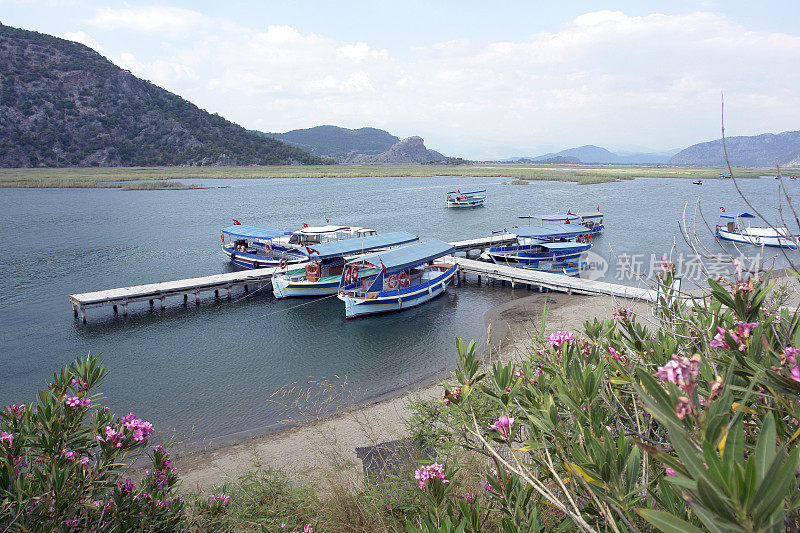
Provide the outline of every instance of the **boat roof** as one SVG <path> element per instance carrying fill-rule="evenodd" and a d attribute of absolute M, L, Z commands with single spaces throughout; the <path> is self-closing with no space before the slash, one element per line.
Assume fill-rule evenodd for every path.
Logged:
<path fill-rule="evenodd" d="M 579 249 L 587 245 L 583 243 L 571 242 L 553 242 L 551 243 L 542 243 L 541 246 L 550 250 L 556 251 L 557 250 L 562 250 Z"/>
<path fill-rule="evenodd" d="M 407 232 L 402 231 L 394 232 L 325 243 L 311 246 L 312 249 L 318 252 L 309 256 L 312 259 L 319 258 L 321 259 L 333 257 L 339 257 L 356 253 L 371 251 L 378 248 L 398 245 L 416 241 L 418 237 Z"/>
<path fill-rule="evenodd" d="M 527 216 L 519 217 L 517 218 L 537 218 L 543 221 L 563 221 L 568 219 L 573 220 L 580 218 L 577 214 L 568 213 L 566 214 L 559 214 L 541 215 L 534 217 Z"/>
<path fill-rule="evenodd" d="M 555 238 L 564 238 L 591 233 L 592 230 L 579 224 L 551 224 L 549 225 L 538 225 L 516 228 L 512 230 L 518 237 L 542 239 Z"/>
<path fill-rule="evenodd" d="M 585 220 L 586 219 L 601 218 L 603 217 L 603 213 L 598 211 L 592 211 L 588 212 L 582 212 L 576 213 L 576 215 Z"/>
<path fill-rule="evenodd" d="M 451 244 L 437 240 L 432 240 L 425 242 L 419 243 L 387 251 L 373 253 L 364 257 L 352 260 L 348 262 L 366 262 L 380 268 L 382 263 L 386 268 L 387 272 L 392 272 L 401 270 L 418 265 L 452 253 L 456 250 Z"/>
<path fill-rule="evenodd" d="M 253 239 L 260 239 L 269 240 L 284 235 L 288 234 L 291 232 L 276 229 L 243 225 L 231 225 L 222 229 L 222 233 L 237 237 Z"/>
<path fill-rule="evenodd" d="M 332 233 L 340 231 L 349 230 L 351 226 L 326 225 L 326 226 L 310 227 L 306 227 L 292 233 L 296 234 L 309 235 L 313 234 Z"/>
<path fill-rule="evenodd" d="M 481 189 L 470 189 L 449 191 L 447 194 L 462 194 L 462 195 L 466 194 L 485 193 L 487 189 L 483 188 Z"/>
<path fill-rule="evenodd" d="M 746 212 L 725 212 L 720 214 L 721 218 L 731 219 L 744 218 L 757 218 L 753 214 Z"/>

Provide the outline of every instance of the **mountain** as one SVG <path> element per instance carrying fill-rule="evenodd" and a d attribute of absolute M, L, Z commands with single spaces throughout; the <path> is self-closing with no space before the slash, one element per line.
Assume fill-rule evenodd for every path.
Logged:
<path fill-rule="evenodd" d="M 426 149 L 422 138 L 414 136 L 401 140 L 397 137 L 383 130 L 367 127 L 354 130 L 330 125 L 326 125 L 305 129 L 294 130 L 284 133 L 266 133 L 262 134 L 291 144 L 319 156 L 331 158 L 341 163 L 427 163 L 446 159 L 443 155 L 433 150 Z"/>
<path fill-rule="evenodd" d="M 255 165 L 300 163 L 314 164 L 323 162 L 320 158 L 277 140 L 259 136 L 215 114 L 211 114 L 178 96 L 134 76 L 82 44 L 35 32 L 0 25 L 0 167 L 56 166 L 239 165 Z"/>
<path fill-rule="evenodd" d="M 735 166 L 747 166 L 770 167 L 774 166 L 776 161 L 783 166 L 792 167 L 800 166 L 800 131 L 789 131 L 776 134 L 767 133 L 754 136 L 739 136 L 726 138 L 728 156 L 731 164 Z M 723 150 L 722 139 L 693 145 L 681 151 L 670 159 L 669 164 L 711 166 L 722 166 L 726 164 Z"/>
<path fill-rule="evenodd" d="M 583 146 L 560 151 L 556 153 L 549 153 L 531 159 L 538 162 L 544 162 L 551 159 L 560 157 L 577 158 L 580 162 L 589 164 L 593 163 L 602 164 L 666 164 L 673 152 L 651 153 L 629 152 L 614 153 L 604 148 L 592 145 Z"/>

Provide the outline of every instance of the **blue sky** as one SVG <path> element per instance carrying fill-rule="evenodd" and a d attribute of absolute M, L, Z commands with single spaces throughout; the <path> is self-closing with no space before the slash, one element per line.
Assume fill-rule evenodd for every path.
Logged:
<path fill-rule="evenodd" d="M 720 91 L 726 92 L 726 133 L 744 135 L 800 129 L 800 1 L 735 2 L 678 0 L 670 2 L 625 1 L 613 2 L 453 2 L 344 2 L 106 2 L 75 0 L 0 0 L 0 22 L 60 36 L 88 44 L 122 67 L 246 127 L 277 132 L 323 124 L 380 127 L 400 136 L 421 135 L 428 146 L 447 154 L 479 159 L 538 154 L 584 144 L 594 144 L 614 149 L 672 149 L 719 137 Z"/>

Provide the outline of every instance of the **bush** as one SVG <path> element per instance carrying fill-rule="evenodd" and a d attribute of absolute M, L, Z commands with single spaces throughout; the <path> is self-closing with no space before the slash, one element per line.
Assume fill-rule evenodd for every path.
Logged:
<path fill-rule="evenodd" d="M 131 414 L 118 418 L 106 407 L 96 407 L 102 396 L 92 392 L 104 382 L 106 372 L 95 356 L 88 356 L 72 363 L 55 375 L 52 383 L 38 393 L 36 404 L 7 406 L 0 420 L 0 531 L 26 531 L 177 530 L 184 519 L 184 503 L 175 493 L 178 479 L 168 453 L 160 445 L 147 449 L 153 426 Z M 135 461 L 145 461 L 152 465 L 138 486 L 124 476 L 129 465 Z"/>
<path fill-rule="evenodd" d="M 484 372 L 473 345 L 457 341 L 459 361 L 453 385 L 445 382 L 444 408 L 457 427 L 452 434 L 463 448 L 488 455 L 494 467 L 485 471 L 487 493 L 492 501 L 482 509 L 501 513 L 503 530 L 539 531 L 553 526 L 586 531 L 630 531 L 659 529 L 668 532 L 702 531 L 797 531 L 800 500 L 798 481 L 800 421 L 800 370 L 796 359 L 800 353 L 800 315 L 779 307 L 780 298 L 768 300 L 772 287 L 761 279 L 710 280 L 710 299 L 682 302 L 671 290 L 674 267 L 666 262 L 657 278 L 661 295 L 648 324 L 640 323 L 629 308 L 619 307 L 613 319 L 587 321 L 581 334 L 555 332 L 521 364 L 497 363 Z M 468 532 L 474 511 L 452 496 L 432 505 L 410 530 L 434 531 L 443 526 L 443 516 Z"/>

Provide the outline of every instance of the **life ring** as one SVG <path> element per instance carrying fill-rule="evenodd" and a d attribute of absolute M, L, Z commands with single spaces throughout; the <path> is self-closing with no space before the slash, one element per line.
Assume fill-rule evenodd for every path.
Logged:
<path fill-rule="evenodd" d="M 393 289 L 397 286 L 398 282 L 397 276 L 393 274 L 387 278 L 387 285 L 389 289 Z"/>
<path fill-rule="evenodd" d="M 350 272 L 351 276 L 350 281 L 354 283 L 357 283 L 359 278 L 359 271 L 358 267 L 354 266 L 350 268 Z"/>
<path fill-rule="evenodd" d="M 273 250 L 271 243 L 267 242 L 266 242 L 264 246 L 265 246 L 265 251 L 266 255 L 271 255 L 271 254 Z"/>
<path fill-rule="evenodd" d="M 221 243 L 222 241 L 224 244 L 225 239 L 224 236 L 225 235 L 221 233 L 220 235 L 221 239 Z"/>
<path fill-rule="evenodd" d="M 405 287 L 409 285 L 408 277 L 407 273 L 405 271 L 401 271 L 398 275 L 398 282 L 401 287 Z"/>
<path fill-rule="evenodd" d="M 306 277 L 310 279 L 311 278 L 316 278 L 319 273 L 319 265 L 313 262 L 308 264 L 307 264 L 305 269 Z"/>
<path fill-rule="evenodd" d="M 286 258 L 284 257 L 280 259 L 279 265 L 281 269 L 285 269 L 287 266 L 288 262 Z"/>

